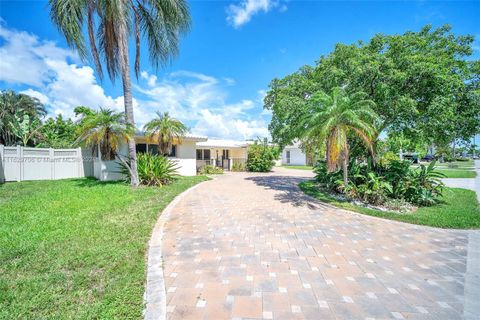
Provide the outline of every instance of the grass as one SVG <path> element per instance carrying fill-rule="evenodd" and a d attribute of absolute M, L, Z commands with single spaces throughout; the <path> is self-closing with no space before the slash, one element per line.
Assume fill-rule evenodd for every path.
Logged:
<path fill-rule="evenodd" d="M 476 171 L 471 170 L 457 169 L 436 169 L 435 171 L 439 172 L 443 174 L 448 178 L 475 178 L 476 176 Z"/>
<path fill-rule="evenodd" d="M 474 169 L 474 164 L 472 160 L 468 161 L 459 161 L 448 163 L 441 163 L 437 162 L 435 165 L 436 167 L 436 171 L 441 173 L 445 175 L 445 178 L 474 178 L 478 175 Z M 412 168 L 418 168 L 419 165 L 412 165 Z M 453 165 L 457 167 L 449 167 L 449 165 Z M 427 165 L 429 164 L 424 164 Z"/>
<path fill-rule="evenodd" d="M 282 167 L 290 169 L 308 170 L 313 170 L 314 167 L 313 166 L 301 165 L 282 165 Z"/>
<path fill-rule="evenodd" d="M 386 212 L 354 205 L 348 202 L 341 201 L 335 198 L 319 189 L 315 181 L 311 180 L 302 182 L 298 185 L 305 193 L 323 202 L 345 209 L 372 216 L 422 225 L 444 228 L 467 229 L 480 228 L 480 205 L 477 200 L 475 192 L 470 190 L 455 188 L 445 188 L 443 199 L 441 203 L 431 207 L 420 207 L 416 212 L 408 214 L 401 214 L 393 212 Z"/>
<path fill-rule="evenodd" d="M 141 187 L 135 190 L 120 182 L 101 182 L 91 179 L 78 179 L 11 183 L 0 185 L 0 319 L 142 319 L 147 243 L 160 212 L 177 195 L 192 186 L 208 178 L 200 176 L 194 177 L 182 177 L 172 184 L 161 188 Z"/>

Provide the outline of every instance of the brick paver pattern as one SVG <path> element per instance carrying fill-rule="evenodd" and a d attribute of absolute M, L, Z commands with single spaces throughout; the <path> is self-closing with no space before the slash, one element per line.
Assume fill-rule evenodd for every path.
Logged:
<path fill-rule="evenodd" d="M 302 177 L 312 173 L 295 170 L 279 169 L 276 173 L 266 174 L 233 173 L 223 175 L 196 188 L 177 204 L 165 229 L 163 242 L 164 270 L 167 298 L 167 319 L 426 319 L 461 319 L 463 310 L 464 281 L 468 235 L 466 231 L 444 230 L 400 223 L 351 213 L 314 202 L 300 192 L 296 186 Z"/>

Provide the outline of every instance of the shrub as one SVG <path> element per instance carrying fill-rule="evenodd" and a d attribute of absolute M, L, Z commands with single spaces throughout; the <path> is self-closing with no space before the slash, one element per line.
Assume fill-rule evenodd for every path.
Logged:
<path fill-rule="evenodd" d="M 439 180 L 445 176 L 435 170 L 435 161 L 431 162 L 428 166 L 421 165 L 416 169 L 411 169 L 411 161 L 406 161 L 392 160 L 386 165 L 379 164 L 374 168 L 366 164 L 356 164 L 354 161 L 349 164 L 349 172 L 350 180 L 348 185 L 344 186 L 341 171 L 331 173 L 327 173 L 326 166 L 324 162 L 319 162 L 314 169 L 317 182 L 324 188 L 330 191 L 344 193 L 348 198 L 360 200 L 367 203 L 377 205 L 387 203 L 394 199 L 405 201 L 411 204 L 423 206 L 428 206 L 437 203 L 442 194 L 444 184 Z"/>
<path fill-rule="evenodd" d="M 203 175 L 208 174 L 223 174 L 223 169 L 212 165 L 206 165 L 199 169 L 199 174 Z"/>
<path fill-rule="evenodd" d="M 383 154 L 379 160 L 379 163 L 382 165 L 387 165 L 392 161 L 397 161 L 399 160 L 399 156 L 396 153 L 389 151 L 384 154 Z"/>
<path fill-rule="evenodd" d="M 137 165 L 140 184 L 151 186 L 162 186 L 173 182 L 178 175 L 175 171 L 179 168 L 165 156 L 155 155 L 148 153 L 139 153 L 137 156 Z M 123 164 L 122 165 L 121 172 L 126 176 L 128 181 L 130 180 L 129 171 L 127 167 Z"/>
<path fill-rule="evenodd" d="M 237 172 L 245 171 L 246 170 L 245 165 L 244 163 L 234 163 L 231 170 Z"/>
<path fill-rule="evenodd" d="M 246 170 L 254 172 L 269 172 L 273 167 L 276 159 L 278 155 L 277 148 L 269 146 L 266 141 L 260 143 L 256 142 L 250 146 L 248 152 L 248 156 L 246 164 Z"/>

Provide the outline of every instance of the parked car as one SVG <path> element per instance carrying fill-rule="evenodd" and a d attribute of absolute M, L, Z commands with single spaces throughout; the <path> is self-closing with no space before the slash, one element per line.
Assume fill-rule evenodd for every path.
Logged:
<path fill-rule="evenodd" d="M 426 155 L 420 159 L 422 160 L 420 161 L 429 162 L 436 160 L 434 159 L 436 158 L 432 155 Z"/>

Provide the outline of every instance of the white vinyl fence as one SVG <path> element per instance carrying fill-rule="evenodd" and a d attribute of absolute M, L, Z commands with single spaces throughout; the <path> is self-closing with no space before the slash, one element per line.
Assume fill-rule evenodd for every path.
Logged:
<path fill-rule="evenodd" d="M 34 148 L 26 148 L 20 146 L 12 147 L 7 147 L 0 144 L 0 182 L 13 181 L 36 180 L 51 180 L 82 177 L 93 176 L 93 158 L 88 156 L 86 152 L 82 152 L 82 148 L 72 149 Z"/>

